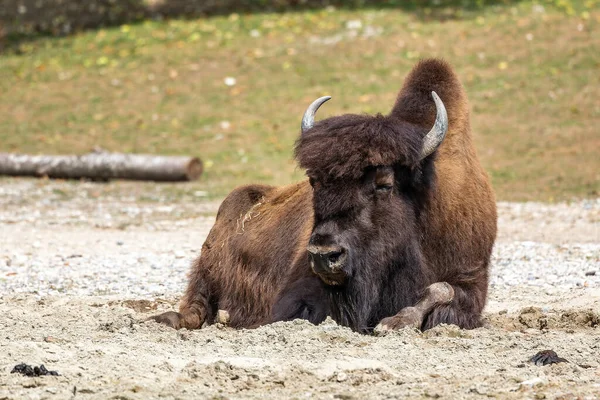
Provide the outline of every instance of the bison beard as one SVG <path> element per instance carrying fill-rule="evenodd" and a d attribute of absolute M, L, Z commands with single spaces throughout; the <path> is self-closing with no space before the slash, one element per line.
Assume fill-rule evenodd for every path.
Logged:
<path fill-rule="evenodd" d="M 230 327 L 253 328 L 270 322 L 302 318 L 318 324 L 329 315 L 340 324 L 361 332 L 383 332 L 411 325 L 425 330 L 441 323 L 455 324 L 465 328 L 477 328 L 487 295 L 489 261 L 496 234 L 496 211 L 494 197 L 487 176 L 481 167 L 472 144 L 467 101 L 461 85 L 449 65 L 436 59 L 421 61 L 409 75 L 390 114 L 386 116 L 345 115 L 314 122 L 315 112 L 329 97 L 318 99 L 309 107 L 302 121 L 302 133 L 296 144 L 295 154 L 299 165 L 306 170 L 309 180 L 284 187 L 253 185 L 237 188 L 221 204 L 216 221 L 191 269 L 188 287 L 178 312 L 166 312 L 153 319 L 176 328 L 198 329 L 205 323 L 214 323 L 218 310 L 228 310 Z"/>

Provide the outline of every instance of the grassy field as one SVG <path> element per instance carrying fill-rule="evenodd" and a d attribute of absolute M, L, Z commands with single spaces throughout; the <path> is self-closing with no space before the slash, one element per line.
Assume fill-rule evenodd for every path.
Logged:
<path fill-rule="evenodd" d="M 316 97 L 327 94 L 334 98 L 318 113 L 321 118 L 335 114 L 388 112 L 407 72 L 420 57 L 440 56 L 452 62 L 464 83 L 472 106 L 472 125 L 479 153 L 501 200 L 532 200 L 551 201 L 600 195 L 600 1 L 559 1 L 553 2 L 510 2 L 506 5 L 476 8 L 459 14 L 454 9 L 409 11 L 400 9 L 316 10 L 282 14 L 255 14 L 143 23 L 87 32 L 63 38 L 37 37 L 12 44 L 0 57 L 0 151 L 39 153 L 85 152 L 96 146 L 118 151 L 198 155 L 204 160 L 206 171 L 201 180 L 181 190 L 204 190 L 212 197 L 221 197 L 238 184 L 252 182 L 283 184 L 303 178 L 292 157 L 292 146 L 299 132 L 300 119 L 307 105 Z"/>

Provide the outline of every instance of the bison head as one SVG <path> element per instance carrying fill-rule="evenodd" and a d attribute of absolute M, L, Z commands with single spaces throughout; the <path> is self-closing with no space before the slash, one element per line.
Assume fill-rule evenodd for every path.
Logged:
<path fill-rule="evenodd" d="M 296 156 L 301 167 L 305 168 L 313 189 L 314 225 L 307 248 L 311 267 L 326 285 L 343 286 L 355 279 L 372 280 L 387 279 L 378 270 L 389 267 L 400 259 L 419 257 L 417 219 L 435 179 L 433 164 L 434 154 L 443 141 L 448 129 L 448 120 L 445 106 L 435 91 L 428 91 L 428 101 L 421 100 L 424 116 L 430 114 L 429 125 L 435 114 L 435 122 L 428 127 L 402 117 L 396 106 L 389 116 L 346 115 L 329 118 L 315 123 L 314 116 L 317 110 L 330 97 L 322 97 L 311 104 L 305 113 L 302 122 L 302 134 L 296 145 Z"/>

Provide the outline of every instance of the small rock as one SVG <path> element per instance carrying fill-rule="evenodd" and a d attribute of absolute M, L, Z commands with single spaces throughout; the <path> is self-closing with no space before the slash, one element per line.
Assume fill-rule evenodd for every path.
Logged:
<path fill-rule="evenodd" d="M 536 377 L 531 379 L 523 381 L 520 384 L 521 387 L 527 387 L 531 388 L 543 385 L 546 383 L 545 380 L 539 377 Z"/>
<path fill-rule="evenodd" d="M 346 373 L 342 372 L 339 372 L 336 377 L 337 382 L 342 382 L 346 381 L 348 377 Z"/>

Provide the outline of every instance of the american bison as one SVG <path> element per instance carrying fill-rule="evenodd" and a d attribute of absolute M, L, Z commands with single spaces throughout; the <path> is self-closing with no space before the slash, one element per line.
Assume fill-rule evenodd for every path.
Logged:
<path fill-rule="evenodd" d="M 496 235 L 496 206 L 489 180 L 481 166 L 472 143 L 467 100 L 461 84 L 449 65 L 439 59 L 420 61 L 408 76 L 389 115 L 341 115 L 314 123 L 315 112 L 329 97 L 317 99 L 304 114 L 301 134 L 295 146 L 295 156 L 309 180 L 283 187 L 252 185 L 237 188 L 222 202 L 215 223 L 191 269 L 188 286 L 178 311 L 157 315 L 154 319 L 175 328 L 195 329 L 214 322 L 218 310 L 228 310 L 230 327 L 251 328 L 275 321 L 303 318 L 319 324 L 328 314 L 337 322 L 360 332 L 380 332 L 411 325 L 425 330 L 441 323 L 455 324 L 464 328 L 477 328 L 486 300 L 490 258 Z"/>

